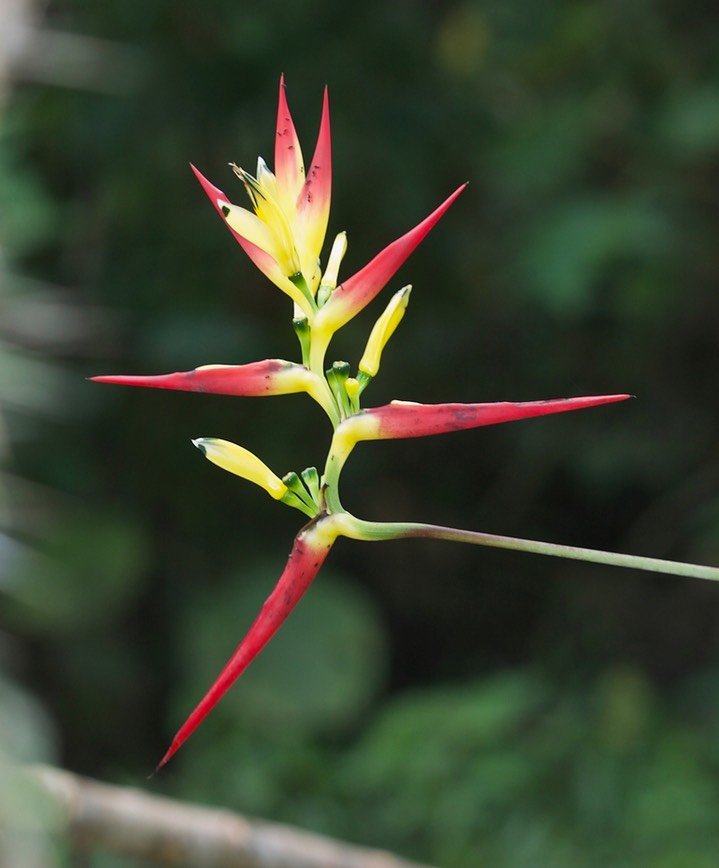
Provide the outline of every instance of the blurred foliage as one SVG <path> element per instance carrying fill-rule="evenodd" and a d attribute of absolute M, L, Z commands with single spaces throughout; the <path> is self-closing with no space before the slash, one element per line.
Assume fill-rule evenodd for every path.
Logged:
<path fill-rule="evenodd" d="M 323 0 L 268 0 L 264 3 L 53 0 L 43 26 L 87 39 L 84 61 L 42 57 L 42 83 L 18 83 L 4 109 L 0 149 L 3 279 L 0 307 L 0 391 L 7 472 L 2 484 L 0 627 L 12 651 L 2 661 L 8 677 L 38 695 L 57 726 L 59 759 L 75 770 L 135 785 L 153 767 L 177 726 L 238 642 L 279 572 L 297 527 L 294 516 L 202 461 L 188 442 L 199 434 L 230 438 L 259 453 L 279 473 L 320 462 L 330 433 L 320 413 L 300 396 L 261 401 L 97 387 L 82 380 L 91 373 L 180 371 L 199 364 L 297 356 L 286 300 L 254 270 L 217 219 L 186 166 L 189 160 L 240 202 L 227 161 L 253 166 L 257 153 L 271 160 L 277 80 L 283 70 L 301 139 L 311 150 L 325 82 L 332 101 L 335 191 L 330 230 L 350 233 L 345 275 L 414 223 L 465 178 L 471 186 L 396 278 L 415 285 L 408 315 L 388 348 L 367 400 L 502 400 L 627 391 L 639 397 L 627 405 L 429 440 L 363 445 L 346 470 L 345 501 L 360 516 L 426 520 L 678 559 L 719 563 L 719 346 L 719 26 L 711 3 L 518 0 L 338 4 Z M 306 826 L 446 865 L 696 868 L 717 864 L 719 589 L 694 583 L 421 542 L 360 546 L 343 542 L 282 633 L 154 785 L 166 792 Z M 51 735 L 28 752 L 5 735 L 7 716 L 22 730 L 26 705 L 1 701 L 0 753 L 48 757 Z M 337 336 L 336 356 L 356 363 L 380 302 Z"/>
<path fill-rule="evenodd" d="M 52 868 L 58 864 L 59 848 L 51 833 L 56 819 L 50 806 L 24 774 L 19 764 L 50 760 L 54 755 L 52 727 L 45 712 L 34 699 L 3 677 L 0 681 L 0 832 L 0 858 L 3 864 L 27 868 L 34 866 Z"/>
<path fill-rule="evenodd" d="M 497 676 L 477 685 L 426 691 L 390 706 L 349 761 L 346 782 L 369 818 L 369 826 L 379 838 L 401 842 L 407 851 L 432 852 L 439 865 L 505 865 L 510 866 L 709 865 L 719 846 L 715 821 L 719 797 L 718 758 L 713 745 L 717 718 L 689 723 L 691 715 L 666 714 L 642 675 L 635 670 L 614 668 L 606 671 L 593 683 L 564 693 L 531 671 Z"/>

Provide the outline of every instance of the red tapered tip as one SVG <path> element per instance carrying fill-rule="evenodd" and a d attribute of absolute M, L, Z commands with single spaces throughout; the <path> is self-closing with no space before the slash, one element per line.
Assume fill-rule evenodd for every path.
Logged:
<path fill-rule="evenodd" d="M 158 769 L 165 765 L 193 733 L 233 684 L 270 640 L 296 605 L 319 571 L 334 541 L 322 528 L 321 522 L 315 522 L 303 529 L 297 536 L 285 567 L 276 585 L 244 638 L 207 693 L 191 713 L 174 738 L 169 748 L 156 767 Z"/>

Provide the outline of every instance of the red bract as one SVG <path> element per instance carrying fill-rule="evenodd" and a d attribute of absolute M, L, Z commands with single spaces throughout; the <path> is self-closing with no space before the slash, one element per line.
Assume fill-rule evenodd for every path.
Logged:
<path fill-rule="evenodd" d="M 328 91 L 325 87 L 319 134 L 312 160 L 306 170 L 306 177 L 296 203 L 299 224 L 303 227 L 307 242 L 319 254 L 327 228 L 330 208 L 332 171 L 330 121 Z M 282 150 L 284 144 L 280 137 L 279 123 L 276 146 L 276 161 L 278 152 Z M 280 185 L 280 170 L 276 163 L 275 169 Z M 281 92 L 285 89 L 283 84 Z"/>
<path fill-rule="evenodd" d="M 467 185 L 463 184 L 427 217 L 420 223 L 398 239 L 388 245 L 364 267 L 339 285 L 333 293 L 327 303 L 320 311 L 317 318 L 317 328 L 320 329 L 324 323 L 330 323 L 335 331 L 345 324 L 373 300 L 459 196 Z"/>
<path fill-rule="evenodd" d="M 274 164 L 275 174 L 284 187 L 295 190 L 295 197 L 298 191 L 302 189 L 305 179 L 305 173 L 301 147 L 287 101 L 284 75 L 281 75 L 279 91 L 275 146 L 275 160 Z"/>
<path fill-rule="evenodd" d="M 277 631 L 317 575 L 336 537 L 336 532 L 327 529 L 320 520 L 311 524 L 298 533 L 283 573 L 248 632 L 212 686 L 187 719 L 175 736 L 170 747 L 156 768 L 165 765 L 200 724 Z"/>
<path fill-rule="evenodd" d="M 304 366 L 279 359 L 268 359 L 243 365 L 207 365 L 189 371 L 150 376 L 136 375 L 106 375 L 89 378 L 95 382 L 123 385 L 239 396 L 257 396 L 276 395 L 307 391 L 309 381 L 315 378 Z"/>
<path fill-rule="evenodd" d="M 343 423 L 350 437 L 355 440 L 393 439 L 421 437 L 580 409 L 625 400 L 632 396 L 624 394 L 604 396 L 568 398 L 529 402 L 504 402 L 471 404 L 453 403 L 429 405 L 410 402 L 396 401 L 386 405 L 361 411 Z"/>

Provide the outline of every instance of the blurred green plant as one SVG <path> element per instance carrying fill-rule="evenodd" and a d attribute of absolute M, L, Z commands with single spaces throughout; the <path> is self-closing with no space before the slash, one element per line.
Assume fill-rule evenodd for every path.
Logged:
<path fill-rule="evenodd" d="M 56 761 L 60 753 L 59 736 L 48 696 L 34 696 L 27 642 L 50 645 L 57 634 L 67 638 L 90 625 L 95 629 L 106 614 L 134 595 L 137 583 L 132 581 L 141 565 L 141 534 L 120 517 L 91 511 L 59 488 L 63 471 L 41 484 L 26 475 L 21 455 L 36 450 L 47 431 L 60 425 L 64 414 L 79 407 L 77 380 L 59 358 L 86 352 L 93 329 L 102 334 L 103 324 L 95 308 L 82 304 L 76 294 L 26 274 L 24 264 L 58 235 L 62 215 L 35 166 L 29 165 L 23 152 L 25 130 L 21 117 L 3 102 L 0 135 L 0 435 L 0 863 L 25 868 L 54 868 L 70 850 L 69 842 L 59 842 L 54 833 L 58 824 L 52 805 L 26 773 L 25 765 Z M 6 60 L 0 49 L 0 85 Z M 6 25 L 12 8 L 0 16 Z"/>
<path fill-rule="evenodd" d="M 16 579 L 16 570 L 33 551 L 23 538 L 33 526 L 32 518 L 45 504 L 40 492 L 10 468 L 15 444 L 12 413 L 31 418 L 51 412 L 59 377 L 48 360 L 27 355 L 13 338 L 7 313 L 10 308 L 17 310 L 31 294 L 11 270 L 15 255 L 30 248 L 44 237 L 49 228 L 51 208 L 36 178 L 17 169 L 6 130 L 0 137 L 0 204 L 4 213 L 13 213 L 11 205 L 16 195 L 22 204 L 2 227 L 0 248 L 0 418 L 0 602 L 2 606 L 0 618 L 0 862 L 22 868 L 43 864 L 53 868 L 56 864 L 56 850 L 51 841 L 49 818 L 43 810 L 43 802 L 24 776 L 21 763 L 46 761 L 56 755 L 55 733 L 46 710 L 18 681 L 21 670 L 19 651 L 6 619 L 6 607 L 14 601 L 20 585 Z"/>
<path fill-rule="evenodd" d="M 397 332 L 391 349 L 396 393 L 436 400 L 589 393 L 610 384 L 642 396 L 617 414 L 595 414 L 483 434 L 481 451 L 472 435 L 364 447 L 361 467 L 346 467 L 351 509 L 384 518 L 402 514 L 492 528 L 686 560 L 716 562 L 719 551 L 716 373 L 719 368 L 717 145 L 712 95 L 719 92 L 717 9 L 709 3 L 619 4 L 458 0 L 447 4 L 368 3 L 364 13 L 323 0 L 252 8 L 226 0 L 170 6 L 162 0 L 70 3 L 49 4 L 52 26 L 129 45 L 139 60 L 120 97 L 33 83 L 15 89 L 3 125 L 13 136 L 9 177 L 0 186 L 5 224 L 26 204 L 24 195 L 7 195 L 16 177 L 33 175 L 47 200 L 42 214 L 18 226 L 29 234 L 52 214 L 53 232 L 23 254 L 20 273 L 55 300 L 58 286 L 72 287 L 84 310 L 104 308 L 78 358 L 65 343 L 59 354 L 79 384 L 87 370 L 183 370 L 212 358 L 250 361 L 271 345 L 292 352 L 273 298 L 223 239 L 182 167 L 193 154 L 219 173 L 230 141 L 238 154 L 260 153 L 280 56 L 297 92 L 297 117 L 312 117 L 314 93 L 327 79 L 339 98 L 334 116 L 337 192 L 333 222 L 354 227 L 347 267 L 425 212 L 458 177 L 472 180 L 451 227 L 413 255 L 426 290 L 413 301 L 412 328 Z M 373 683 L 386 685 L 346 729 L 308 733 L 291 749 L 273 728 L 244 725 L 255 715 L 242 687 L 207 723 L 188 764 L 182 760 L 154 786 L 280 819 L 303 813 L 309 826 L 360 839 L 371 834 L 363 803 L 336 784 L 345 758 L 406 691 L 437 698 L 441 685 L 527 667 L 570 707 L 582 709 L 598 673 L 611 663 L 637 670 L 652 694 L 648 731 L 693 744 L 702 766 L 698 794 L 715 779 L 717 595 L 709 585 L 612 575 L 542 559 L 387 543 L 388 549 L 339 546 L 333 560 L 378 608 L 388 649 Z M 291 466 L 294 442 L 308 442 L 307 464 L 319 462 L 325 438 L 322 420 L 294 412 L 292 438 L 286 436 L 287 399 L 228 413 L 227 398 L 81 390 L 38 426 L 14 414 L 14 480 L 22 476 L 27 519 L 46 521 L 48 488 L 89 509 L 140 527 L 147 553 L 134 596 L 107 607 L 97 625 L 41 636 L 13 626 L 9 668 L 41 695 L 59 727 L 63 763 L 100 777 L 135 782 L 149 769 L 157 744 L 207 672 L 185 676 L 200 582 L 203 618 L 225 619 L 235 585 L 252 579 L 240 564 L 269 571 L 259 553 L 275 552 L 276 572 L 293 522 L 186 460 L 186 442 L 202 427 L 268 455 L 273 466 Z M 507 865 L 520 841 L 552 865 L 567 821 L 562 780 L 522 796 L 525 813 L 500 843 Z M 585 857 L 604 852 L 619 827 L 598 822 L 629 792 L 651 799 L 642 769 L 657 744 L 651 737 L 641 762 L 625 764 L 617 791 L 597 784 L 585 806 Z M 433 820 L 433 800 L 414 800 L 396 781 L 375 789 L 378 844 L 394 846 L 385 829 L 397 808 L 416 829 Z M 687 785 L 684 803 L 698 819 L 695 845 L 667 842 L 667 862 L 715 865 L 716 848 Z M 666 868 L 661 851 L 649 858 L 627 846 L 615 865 Z M 360 343 L 372 323 L 362 320 L 337 337 L 340 358 Z M 647 811 L 642 834 L 664 835 L 664 813 Z M 596 245 L 570 225 L 573 214 L 602 231 Z M 513 749 L 523 754 L 534 728 L 515 729 Z M 138 443 L 154 455 L 152 479 L 138 456 Z M 424 860 L 447 864 L 431 842 L 422 844 Z M 573 741 L 590 725 L 588 716 L 575 713 Z M 500 847 L 494 826 L 485 828 L 483 848 Z M 452 724 L 450 703 L 433 736 Z M 423 754 L 402 755 L 405 774 Z M 444 472 L 416 478 L 427 462 Z M 565 308 L 551 283 L 562 276 Z M 388 208 L 375 211 L 378 182 Z M 391 400 L 380 378 L 376 402 Z M 223 654 L 218 635 L 206 656 Z M 252 613 L 237 611 L 238 629 Z M 24 341 L 41 320 L 31 317 Z M 576 300 L 565 275 L 577 279 Z"/>
<path fill-rule="evenodd" d="M 646 865 L 655 868 L 676 865 L 709 866 L 719 850 L 719 837 L 714 820 L 719 804 L 718 756 L 712 745 L 718 720 L 713 714 L 698 724 L 686 702 L 687 687 L 674 693 L 672 705 L 660 703 L 647 679 L 636 669 L 620 667 L 606 670 L 584 687 L 562 693 L 545 675 L 530 671 L 500 674 L 480 684 L 428 691 L 401 699 L 387 709 L 348 760 L 343 782 L 373 834 L 363 840 L 382 840 L 407 853 L 432 853 L 437 864 L 458 866 L 550 864 L 556 867 Z"/>
<path fill-rule="evenodd" d="M 229 805 L 242 804 L 249 813 L 269 814 L 372 846 L 382 846 L 438 864 L 469 868 L 484 863 L 515 868 L 531 864 L 569 866 L 711 866 L 719 847 L 715 818 L 719 800 L 719 754 L 714 747 L 718 708 L 706 700 L 717 691 L 717 670 L 703 672 L 660 697 L 640 669 L 620 665 L 601 670 L 582 685 L 559 685 L 556 674 L 533 667 L 498 673 L 483 680 L 414 691 L 387 701 L 357 741 L 343 749 L 315 746 L 289 727 L 260 731 L 215 721 L 205 764 L 184 764 L 172 788 Z M 238 765 L 228 768 L 228 750 Z"/>

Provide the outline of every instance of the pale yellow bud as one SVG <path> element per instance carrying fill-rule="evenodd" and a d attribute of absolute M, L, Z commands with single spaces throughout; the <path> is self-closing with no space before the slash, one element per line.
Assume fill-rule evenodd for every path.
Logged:
<path fill-rule="evenodd" d="M 363 355 L 359 363 L 358 367 L 361 372 L 371 377 L 376 376 L 379 366 L 383 349 L 402 319 L 408 304 L 411 288 L 409 284 L 400 290 L 393 296 L 385 310 L 374 325 L 370 335 Z"/>
<path fill-rule="evenodd" d="M 341 262 L 347 250 L 347 239 L 346 232 L 340 232 L 335 239 L 328 260 L 327 266 L 324 272 L 321 280 L 320 287 L 323 291 L 323 295 L 328 295 L 336 288 L 339 270 Z"/>
<path fill-rule="evenodd" d="M 215 438 L 199 438 L 192 441 L 195 446 L 204 454 L 207 459 L 218 466 L 255 484 L 266 490 L 273 498 L 280 500 L 288 491 L 287 487 L 259 458 L 249 451 L 238 445 L 226 440 Z"/>

